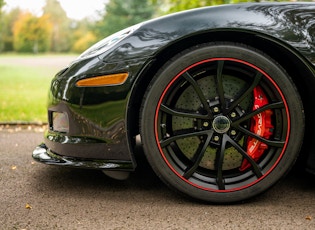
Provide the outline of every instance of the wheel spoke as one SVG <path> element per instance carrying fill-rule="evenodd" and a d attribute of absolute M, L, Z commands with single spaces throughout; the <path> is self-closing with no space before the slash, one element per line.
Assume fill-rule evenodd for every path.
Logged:
<path fill-rule="evenodd" d="M 161 104 L 160 110 L 168 114 L 175 116 L 191 118 L 202 119 L 208 119 L 208 115 L 204 115 L 196 113 L 191 113 L 178 111 L 170 108 L 163 104 Z"/>
<path fill-rule="evenodd" d="M 277 140 L 272 140 L 266 139 L 240 126 L 239 125 L 238 129 L 245 134 L 254 138 L 260 141 L 261 142 L 262 142 L 269 146 L 273 147 L 280 148 L 284 147 L 285 143 L 285 141 Z"/>
<path fill-rule="evenodd" d="M 217 173 L 216 181 L 218 186 L 219 190 L 225 190 L 225 182 L 223 176 L 223 169 L 224 153 L 226 146 L 226 134 L 224 134 L 222 139 L 221 142 L 221 148 L 217 150 L 216 157 L 215 166 Z"/>
<path fill-rule="evenodd" d="M 217 151 L 216 162 L 217 178 L 216 176 L 217 185 L 220 190 L 225 190 L 225 181 L 223 175 L 224 150 L 225 152 L 227 142 L 229 142 L 244 158 L 248 160 L 248 161 L 251 165 L 254 173 L 255 173 L 256 177 L 259 178 L 263 176 L 262 170 L 261 169 L 257 163 L 251 158 L 243 148 L 226 134 L 224 134 L 222 139 L 221 146 L 220 150 Z"/>
<path fill-rule="evenodd" d="M 240 125 L 241 123 L 250 119 L 256 115 L 270 109 L 280 109 L 284 108 L 284 104 L 281 100 L 281 102 L 277 102 L 266 105 L 256 110 L 255 110 L 248 114 L 235 121 L 231 124 L 232 127 L 237 129 L 245 134 L 254 138 L 270 146 L 274 147 L 281 148 L 284 146 L 285 142 L 280 140 L 272 140 L 266 139 L 245 128 Z"/>
<path fill-rule="evenodd" d="M 200 87 L 192 76 L 187 72 L 184 72 L 182 76 L 190 83 L 197 94 L 202 104 L 204 109 L 206 110 L 208 114 L 208 118 L 211 119 L 213 118 L 212 113 L 208 104 L 207 100 Z"/>
<path fill-rule="evenodd" d="M 183 130 L 182 129 L 183 133 L 176 135 L 173 136 L 166 139 L 160 141 L 160 144 L 162 148 L 165 147 L 171 143 L 179 139 L 181 139 L 196 136 L 207 135 L 211 135 L 209 134 L 213 131 L 209 130 L 195 131 L 191 129 L 187 130 Z"/>
<path fill-rule="evenodd" d="M 223 71 L 224 61 L 218 61 L 217 73 L 216 77 L 217 91 L 219 96 L 219 100 L 223 110 L 227 109 L 226 108 L 226 105 L 224 93 L 223 84 L 222 73 Z"/>
<path fill-rule="evenodd" d="M 248 161 L 251 165 L 256 176 L 259 178 L 263 176 L 263 174 L 260 167 L 259 166 L 254 160 L 254 159 L 247 154 L 247 153 L 241 146 L 228 136 L 227 135 L 227 140 L 244 158 L 248 160 Z"/>
<path fill-rule="evenodd" d="M 183 176 L 183 177 L 187 179 L 190 178 L 197 169 L 200 163 L 209 144 L 213 134 L 213 131 L 211 131 L 207 136 L 207 137 L 206 141 L 201 143 L 200 146 L 200 148 L 198 148 L 193 158 L 193 164 L 189 167 L 187 167 L 187 168 Z"/>
<path fill-rule="evenodd" d="M 281 100 L 281 102 L 277 102 L 266 105 L 247 114 L 248 115 L 243 116 L 240 118 L 234 121 L 233 122 L 232 126 L 235 127 L 239 126 L 240 124 L 241 123 L 245 121 L 250 119 L 256 115 L 270 109 L 280 109 L 284 108 L 284 104 Z"/>
<path fill-rule="evenodd" d="M 260 72 L 257 72 L 253 82 L 250 86 L 245 92 L 241 93 L 239 97 L 230 104 L 229 107 L 226 112 L 227 113 L 231 112 L 239 103 L 249 95 L 252 94 L 253 89 L 258 85 L 261 79 L 262 75 Z"/>

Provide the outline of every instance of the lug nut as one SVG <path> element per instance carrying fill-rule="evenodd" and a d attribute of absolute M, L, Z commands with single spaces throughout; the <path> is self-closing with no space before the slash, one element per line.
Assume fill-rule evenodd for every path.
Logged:
<path fill-rule="evenodd" d="M 236 135 L 236 131 L 235 130 L 231 130 L 231 135 L 235 136 Z"/>
<path fill-rule="evenodd" d="M 218 107 L 214 107 L 213 110 L 215 113 L 219 112 L 219 108 Z"/>
<path fill-rule="evenodd" d="M 208 122 L 204 122 L 203 125 L 204 127 L 208 127 L 209 125 L 209 123 Z"/>
<path fill-rule="evenodd" d="M 232 118 L 235 118 L 236 117 L 236 113 L 234 112 L 232 112 L 231 115 Z"/>
<path fill-rule="evenodd" d="M 219 136 L 214 136 L 214 141 L 219 141 Z"/>

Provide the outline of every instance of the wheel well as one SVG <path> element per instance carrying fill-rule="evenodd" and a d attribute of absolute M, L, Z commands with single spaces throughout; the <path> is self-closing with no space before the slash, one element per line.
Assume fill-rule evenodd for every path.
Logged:
<path fill-rule="evenodd" d="M 287 72 L 290 75 L 298 90 L 302 99 L 305 111 L 306 123 L 305 141 L 303 145 L 302 155 L 305 156 L 311 152 L 315 152 L 315 145 L 311 144 L 315 137 L 314 132 L 311 132 L 315 125 L 311 118 L 314 113 L 315 115 L 315 109 L 310 100 L 315 82 L 314 72 L 310 69 L 313 67 L 308 66 L 307 61 L 297 55 L 294 50 L 283 44 L 267 36 L 258 36 L 255 34 L 246 32 L 224 31 L 217 31 L 209 33 L 188 37 L 168 46 L 157 54 L 155 58 L 142 72 L 139 76 L 134 86 L 130 97 L 128 123 L 128 131 L 131 138 L 139 134 L 139 124 L 140 110 L 143 97 L 151 80 L 156 73 L 166 62 L 180 51 L 202 43 L 215 42 L 228 42 L 241 43 L 257 49 L 267 54 L 280 64 Z M 132 145 L 136 143 L 133 141 Z"/>

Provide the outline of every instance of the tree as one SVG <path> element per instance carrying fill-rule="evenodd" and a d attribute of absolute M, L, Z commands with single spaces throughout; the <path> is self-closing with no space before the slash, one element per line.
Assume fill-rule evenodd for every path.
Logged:
<path fill-rule="evenodd" d="M 2 7 L 3 7 L 5 3 L 4 4 L 4 0 L 0 0 L 0 52 L 3 48 L 2 49 L 3 45 L 3 35 L 4 37 L 3 30 L 3 23 L 4 25 L 2 18 Z"/>
<path fill-rule="evenodd" d="M 105 7 L 105 12 L 103 17 L 98 23 L 97 28 L 98 36 L 102 38 L 120 30 L 127 27 L 152 18 L 155 11 L 155 5 L 149 0 L 110 0 L 108 4 Z"/>
<path fill-rule="evenodd" d="M 43 15 L 42 17 L 37 17 L 29 13 L 25 13 L 20 15 L 19 19 L 15 23 L 13 29 L 13 35 L 14 37 L 13 41 L 14 46 L 14 50 L 20 52 L 33 52 L 35 53 L 48 51 L 50 46 L 50 39 L 52 30 L 52 26 L 49 21 L 47 15 Z"/>
<path fill-rule="evenodd" d="M 169 4 L 169 8 L 167 12 L 167 13 L 171 13 L 189 9 L 191 9 L 204 6 L 208 6 L 226 4 L 232 2 L 236 0 L 168 0 Z"/>
<path fill-rule="evenodd" d="M 13 28 L 15 23 L 18 19 L 19 17 L 22 13 L 20 9 L 18 8 L 14 8 L 16 9 L 12 9 L 10 12 L 6 13 L 3 14 L 1 20 L 0 39 L 0 51 L 5 51 L 3 52 L 9 51 L 13 51 Z"/>
<path fill-rule="evenodd" d="M 55 0 L 46 0 L 46 4 L 43 8 L 43 11 L 44 15 L 49 15 L 49 20 L 53 27 L 52 32 L 51 41 L 51 45 L 50 50 L 54 52 L 64 52 L 69 51 L 69 50 L 71 46 L 70 42 L 71 38 L 71 34 L 69 31 L 70 25 L 70 21 L 60 4 L 59 1 Z"/>
<path fill-rule="evenodd" d="M 97 41 L 97 38 L 93 29 L 95 21 L 91 21 L 87 19 L 81 19 L 83 20 L 73 22 L 72 25 L 72 46 L 71 51 L 73 52 L 80 53 L 84 51 L 92 45 Z"/>
<path fill-rule="evenodd" d="M 169 8 L 167 12 L 165 13 L 171 13 L 189 9 L 206 6 L 218 5 L 235 3 L 246 2 L 260 2 L 260 0 L 165 0 L 168 2 Z"/>
<path fill-rule="evenodd" d="M 71 49 L 72 51 L 77 53 L 81 53 L 87 49 L 96 42 L 96 36 L 90 31 L 80 36 L 80 37 L 73 45 L 72 49 Z"/>
<path fill-rule="evenodd" d="M 5 4 L 4 0 L 0 0 L 0 16 L 2 12 L 2 8 Z"/>

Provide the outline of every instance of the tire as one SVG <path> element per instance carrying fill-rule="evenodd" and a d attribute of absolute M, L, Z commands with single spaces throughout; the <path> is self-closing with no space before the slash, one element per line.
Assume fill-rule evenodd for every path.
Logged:
<path fill-rule="evenodd" d="M 140 121 L 141 136 L 146 157 L 156 174 L 169 186 L 195 199 L 216 203 L 228 203 L 241 201 L 262 193 L 273 185 L 288 172 L 297 158 L 303 138 L 304 130 L 304 117 L 301 99 L 293 83 L 281 66 L 265 54 L 255 49 L 241 44 L 227 43 L 208 43 L 185 50 L 167 62 L 158 72 L 152 80 L 147 90 L 143 101 Z"/>

